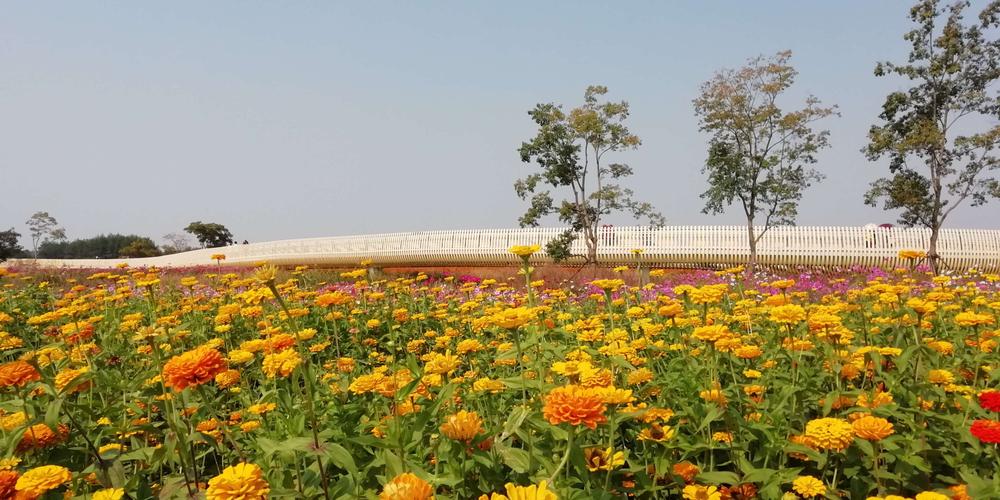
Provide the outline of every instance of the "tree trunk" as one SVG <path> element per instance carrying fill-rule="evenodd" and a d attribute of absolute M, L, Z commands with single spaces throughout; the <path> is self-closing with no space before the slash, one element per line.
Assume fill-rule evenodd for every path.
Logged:
<path fill-rule="evenodd" d="M 938 275 L 940 271 L 940 257 L 937 252 L 937 243 L 939 235 L 940 225 L 935 225 L 931 227 L 931 233 L 928 251 L 927 252 L 927 258 L 932 270 L 935 275 Z"/>
<path fill-rule="evenodd" d="M 587 263 L 588 263 L 595 267 L 597 266 L 597 249 L 599 238 L 597 231 L 588 236 L 587 243 Z"/>
<path fill-rule="evenodd" d="M 747 222 L 748 238 L 750 254 L 746 269 L 747 276 L 753 275 L 757 262 L 757 243 L 755 235 L 753 220 L 752 218 L 748 218 Z"/>

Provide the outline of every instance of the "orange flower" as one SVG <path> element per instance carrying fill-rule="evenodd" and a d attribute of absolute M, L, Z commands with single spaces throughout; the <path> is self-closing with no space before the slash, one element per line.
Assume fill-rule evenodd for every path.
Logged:
<path fill-rule="evenodd" d="M 4 388 L 13 386 L 22 387 L 29 382 L 37 380 L 41 378 L 36 369 L 29 363 L 22 360 L 18 360 L 0 365 L 0 388 Z"/>
<path fill-rule="evenodd" d="M 433 489 L 430 484 L 411 473 L 404 473 L 395 477 L 385 485 L 382 492 L 379 496 L 380 500 L 424 500 L 433 498 Z"/>
<path fill-rule="evenodd" d="M 338 291 L 333 291 L 335 292 L 325 293 L 320 295 L 315 298 L 315 304 L 319 306 L 328 306 L 341 305 L 349 302 L 354 299 L 351 295 Z"/>
<path fill-rule="evenodd" d="M 12 470 L 2 470 L 0 473 L 0 498 L 15 498 L 15 487 L 19 476 L 17 472 Z"/>
<path fill-rule="evenodd" d="M 230 369 L 221 372 L 215 376 L 215 382 L 218 387 L 223 389 L 234 385 L 240 381 L 240 372 L 237 370 Z"/>
<path fill-rule="evenodd" d="M 60 424 L 55 432 L 44 423 L 40 423 L 31 426 L 26 430 L 17 446 L 17 451 L 21 452 L 33 449 L 38 449 L 47 448 L 58 444 L 67 438 L 69 434 L 69 429 L 64 425 Z"/>
<path fill-rule="evenodd" d="M 871 441 L 878 441 L 887 437 L 893 434 L 893 425 L 886 419 L 869 415 L 860 418 L 854 421 L 853 426 L 855 434 L 859 437 Z"/>
<path fill-rule="evenodd" d="M 687 461 L 683 461 L 673 465 L 672 470 L 674 474 L 683 478 L 686 483 L 690 483 L 700 472 L 700 469 L 692 463 Z"/>
<path fill-rule="evenodd" d="M 165 387 L 181 390 L 189 386 L 196 386 L 213 380 L 216 375 L 227 369 L 227 364 L 222 354 L 211 348 L 202 346 L 172 358 L 165 363 L 162 374 Z"/>
<path fill-rule="evenodd" d="M 463 410 L 455 414 L 448 416 L 445 422 L 440 428 L 441 432 L 447 437 L 454 440 L 468 442 L 472 440 L 483 431 L 482 424 L 482 420 L 476 412 L 470 412 Z"/>
<path fill-rule="evenodd" d="M 585 425 L 591 429 L 595 429 L 598 424 L 603 423 L 607 420 L 605 413 L 607 409 L 603 395 L 598 391 L 573 385 L 554 388 L 545 398 L 545 404 L 543 410 L 544 417 L 553 425 L 565 422 L 574 425 Z"/>

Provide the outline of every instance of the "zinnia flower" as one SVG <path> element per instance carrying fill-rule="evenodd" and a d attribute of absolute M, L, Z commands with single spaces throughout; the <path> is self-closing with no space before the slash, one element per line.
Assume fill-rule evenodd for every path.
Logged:
<path fill-rule="evenodd" d="M 44 423 L 40 423 L 30 426 L 24 433 L 17 446 L 17 450 L 21 452 L 33 449 L 41 449 L 51 447 L 60 443 L 67 438 L 69 434 L 69 428 L 61 423 L 54 432 L 50 427 Z"/>
<path fill-rule="evenodd" d="M 15 494 L 16 490 L 15 486 L 19 476 L 17 472 L 13 470 L 0 470 L 0 498 L 8 499 L 15 498 Z"/>
<path fill-rule="evenodd" d="M 55 380 L 56 390 L 63 391 L 68 385 L 79 377 L 89 372 L 89 367 L 83 367 L 78 369 L 65 369 L 56 374 Z M 87 381 L 79 384 L 74 387 L 72 392 L 81 392 L 86 390 L 91 386 L 91 382 Z"/>
<path fill-rule="evenodd" d="M 672 438 L 675 434 L 675 430 L 669 426 L 663 427 L 657 423 L 653 423 L 651 427 L 642 429 L 638 436 L 638 440 L 648 441 L 663 442 Z"/>
<path fill-rule="evenodd" d="M 510 247 L 508 251 L 511 253 L 520 257 L 525 260 L 540 249 L 540 245 L 516 245 Z"/>
<path fill-rule="evenodd" d="M 861 438 L 871 441 L 878 441 L 887 437 L 893 434 L 893 425 L 887 420 L 882 418 L 869 415 L 860 418 L 853 422 L 853 428 L 856 435 Z"/>
<path fill-rule="evenodd" d="M 441 425 L 440 430 L 447 437 L 454 440 L 468 442 L 472 440 L 483 431 L 482 426 L 482 420 L 476 412 L 470 412 L 463 410 L 447 417 L 445 423 Z"/>
<path fill-rule="evenodd" d="M 722 497 L 716 486 L 694 485 L 686 485 L 682 491 L 682 497 L 686 500 L 721 500 Z"/>
<path fill-rule="evenodd" d="M 792 487 L 795 492 L 806 498 L 822 495 L 826 492 L 826 488 L 822 481 L 812 476 L 807 475 L 797 477 L 793 482 Z"/>
<path fill-rule="evenodd" d="M 92 500 L 121 500 L 124 495 L 124 489 L 120 488 L 109 488 L 107 489 L 103 489 L 96 492 L 91 496 Z"/>
<path fill-rule="evenodd" d="M 616 452 L 611 448 L 604 449 L 596 447 L 584 449 L 584 455 L 587 468 L 592 472 L 596 472 L 600 470 L 606 471 L 614 469 L 624 464 L 624 454 L 621 450 Z"/>
<path fill-rule="evenodd" d="M 989 420 L 975 420 L 970 427 L 970 432 L 977 438 L 986 443 L 1000 443 L 1000 422 Z"/>
<path fill-rule="evenodd" d="M 493 493 L 488 497 L 485 495 L 480 496 L 478 500 L 558 500 L 558 496 L 547 488 L 547 481 L 542 480 L 538 485 L 518 486 L 508 482 L 505 486 L 506 494 Z"/>
<path fill-rule="evenodd" d="M 544 417 L 553 425 L 565 422 L 575 426 L 584 425 L 591 429 L 595 429 L 598 424 L 606 422 L 607 418 L 605 414 L 607 408 L 602 395 L 597 391 L 573 385 L 554 388 L 545 398 L 545 404 L 543 410 Z"/>
<path fill-rule="evenodd" d="M 224 389 L 236 384 L 240 379 L 240 373 L 238 370 L 230 369 L 220 373 L 215 376 L 215 382 L 218 387 Z"/>
<path fill-rule="evenodd" d="M 270 378 L 281 377 L 287 377 L 301 364 L 302 359 L 295 350 L 289 348 L 273 354 L 269 354 L 264 357 L 262 368 L 263 372 Z"/>
<path fill-rule="evenodd" d="M 809 421 L 806 426 L 804 434 L 805 442 L 811 447 L 823 450 L 827 450 L 840 451 L 847 448 L 853 442 L 854 434 L 854 429 L 852 425 L 844 420 L 836 418 L 821 418 Z"/>
<path fill-rule="evenodd" d="M 173 357 L 165 363 L 162 374 L 165 387 L 181 390 L 187 387 L 200 385 L 213 380 L 214 376 L 228 368 L 223 355 L 211 348 L 203 346 Z"/>
<path fill-rule="evenodd" d="M 32 381 L 40 380 L 41 376 L 31 364 L 21 359 L 16 361 L 0 364 L 0 388 L 13 387 L 11 386 L 22 387 Z"/>
<path fill-rule="evenodd" d="M 924 491 L 915 495 L 914 500 L 953 500 L 952 497 L 939 493 L 931 491 Z"/>
<path fill-rule="evenodd" d="M 269 484 L 263 477 L 263 472 L 257 464 L 241 462 L 233 466 L 227 467 L 218 475 L 209 480 L 206 495 L 206 500 L 245 500 L 266 499 L 270 490 Z"/>
<path fill-rule="evenodd" d="M 379 496 L 380 500 L 423 500 L 433 498 L 433 489 L 431 485 L 422 479 L 411 473 L 404 473 L 395 477 L 387 483 L 385 485 L 382 492 Z"/>
<path fill-rule="evenodd" d="M 1000 391 L 994 390 L 986 390 L 978 394 L 978 401 L 981 407 L 990 411 L 996 412 L 1000 412 Z"/>
<path fill-rule="evenodd" d="M 20 497 L 22 495 L 28 498 L 36 498 L 72 480 L 71 472 L 65 467 L 53 465 L 47 465 L 34 468 L 24 473 L 16 482 L 15 487 Z"/>
<path fill-rule="evenodd" d="M 672 467 L 673 474 L 681 477 L 686 483 L 690 483 L 700 472 L 700 469 L 692 463 L 687 461 L 683 461 L 675 464 Z"/>
<path fill-rule="evenodd" d="M 794 304 L 789 304 L 785 305 L 777 306 L 771 308 L 769 312 L 770 319 L 775 322 L 780 324 L 793 325 L 798 323 L 804 320 L 806 316 L 806 312 L 801 306 Z"/>

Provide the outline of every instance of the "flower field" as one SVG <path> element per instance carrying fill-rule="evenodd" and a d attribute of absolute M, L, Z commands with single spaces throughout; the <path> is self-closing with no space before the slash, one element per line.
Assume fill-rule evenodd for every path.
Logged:
<path fill-rule="evenodd" d="M 141 269 L 71 275 L 0 271 L 0 498 L 266 498 L 501 499 L 678 498 L 706 500 L 769 498 L 1000 499 L 1000 275 L 979 273 L 934 277 L 918 270 L 744 276 L 740 269 L 717 272 L 651 273 L 650 283 L 637 287 L 637 269 L 618 269 L 618 277 L 559 286 L 532 280 L 531 247 L 510 249 L 523 257 L 523 282 L 418 275 L 378 280 L 364 267 L 347 273 L 266 267 L 231 273 L 221 266 L 189 274 Z"/>

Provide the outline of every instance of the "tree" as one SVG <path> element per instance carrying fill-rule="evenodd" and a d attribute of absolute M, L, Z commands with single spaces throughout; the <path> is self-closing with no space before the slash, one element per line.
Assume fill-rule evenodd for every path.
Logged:
<path fill-rule="evenodd" d="M 16 232 L 13 227 L 8 230 L 0 232 L 0 262 L 3 262 L 8 259 L 19 255 L 23 252 L 23 248 L 19 244 L 20 234 Z"/>
<path fill-rule="evenodd" d="M 103 258 L 136 257 L 159 255 L 158 249 L 150 238 L 137 235 L 109 234 L 69 241 L 47 241 L 38 246 L 38 255 L 43 258 L 66 259 L 84 259 Z"/>
<path fill-rule="evenodd" d="M 185 252 L 193 249 L 188 238 L 185 234 L 175 232 L 163 236 L 163 239 L 168 243 L 162 246 L 162 253 L 167 254 Z"/>
<path fill-rule="evenodd" d="M 56 219 L 44 211 L 34 213 L 26 222 L 31 236 L 34 257 L 38 259 L 38 251 L 39 243 L 43 243 L 47 241 L 61 241 L 66 239 L 65 230 L 58 226 Z"/>
<path fill-rule="evenodd" d="M 583 235 L 587 249 L 586 262 L 596 264 L 599 232 L 602 217 L 614 212 L 628 212 L 637 219 L 647 217 L 653 226 L 662 226 L 665 220 L 649 203 L 634 201 L 632 191 L 614 182 L 634 174 L 627 164 L 606 162 L 605 156 L 609 153 L 636 149 L 641 143 L 640 138 L 629 131 L 624 122 L 629 116 L 629 102 L 606 102 L 599 99 L 608 92 L 605 86 L 590 86 L 585 91 L 584 104 L 565 113 L 560 104 L 540 103 L 527 113 L 538 126 L 537 135 L 521 145 L 518 151 L 524 163 L 535 162 L 541 170 L 515 182 L 515 193 L 523 200 L 530 198 L 530 206 L 519 222 L 521 227 L 536 227 L 544 216 L 558 213 L 558 219 L 570 227 L 546 245 L 546 252 L 557 261 L 570 257 L 569 247 L 579 234 Z M 571 195 L 556 204 L 552 191 L 561 189 Z"/>
<path fill-rule="evenodd" d="M 824 177 L 809 165 L 816 163 L 816 152 L 828 146 L 828 130 L 813 131 L 812 122 L 837 114 L 835 106 L 824 108 L 816 97 L 808 96 L 802 109 L 785 112 L 779 106 L 778 99 L 794 82 L 797 72 L 789 63 L 791 51 L 784 51 L 768 58 L 758 55 L 738 70 L 724 69 L 702 85 L 700 96 L 694 100 L 694 110 L 700 121 L 700 130 L 711 133 L 706 164 L 701 171 L 707 175 L 709 188 L 700 196 L 707 201 L 702 213 L 719 214 L 738 201 L 746 218 L 750 254 L 747 271 L 752 272 L 757 262 L 758 243 L 772 226 L 794 224 L 803 191 L 813 183 L 821 181 Z"/>
<path fill-rule="evenodd" d="M 119 256 L 125 258 L 136 258 L 157 256 L 161 254 L 160 250 L 156 246 L 150 238 L 135 238 L 126 246 L 119 251 Z"/>
<path fill-rule="evenodd" d="M 970 3 L 960 2 L 941 9 L 938 0 L 923 0 L 910 9 L 910 18 L 917 26 L 903 36 L 912 45 L 907 61 L 902 64 L 883 62 L 876 64 L 875 76 L 899 75 L 913 82 L 909 90 L 890 93 L 882 105 L 881 123 L 870 128 L 868 145 L 862 150 L 871 161 L 888 158 L 890 176 L 874 181 L 865 196 L 865 203 L 876 207 L 881 200 L 884 210 L 900 210 L 899 223 L 906 226 L 923 226 L 931 230 L 927 257 L 935 273 L 940 267 L 937 245 L 940 230 L 949 215 L 966 200 L 972 207 L 984 204 L 991 198 L 1000 197 L 1000 182 L 989 173 L 998 169 L 998 159 L 994 152 L 1000 138 L 1000 126 L 984 124 L 1000 118 L 1000 99 L 990 88 L 1000 75 L 1000 40 L 986 38 L 985 31 L 997 27 L 1000 20 L 1000 3 L 992 2 L 979 14 L 979 23 L 963 24 L 963 11 Z"/>
<path fill-rule="evenodd" d="M 205 247 L 212 248 L 232 245 L 234 241 L 230 232 L 225 226 L 215 223 L 202 223 L 200 220 L 189 224 L 185 229 L 186 232 L 190 233 Z"/>

